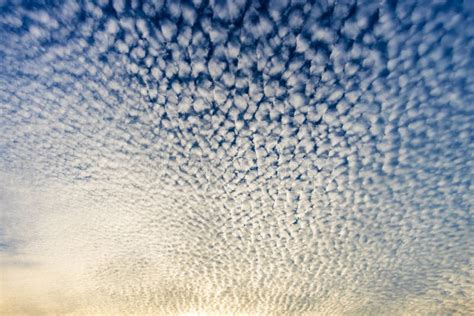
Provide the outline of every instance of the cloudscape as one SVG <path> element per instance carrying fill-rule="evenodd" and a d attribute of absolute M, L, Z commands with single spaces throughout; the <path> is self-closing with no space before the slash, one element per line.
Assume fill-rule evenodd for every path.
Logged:
<path fill-rule="evenodd" d="M 474 201 L 474 5 L 472 1 L 430 0 L 274 0 L 152 0 L 64 0 L 58 1 L 0 0 L 0 315 L 473 315 Z"/>

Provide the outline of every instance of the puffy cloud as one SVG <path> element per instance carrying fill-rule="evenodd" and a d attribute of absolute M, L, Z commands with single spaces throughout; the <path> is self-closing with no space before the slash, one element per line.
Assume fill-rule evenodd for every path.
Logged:
<path fill-rule="evenodd" d="M 323 1 L 272 1 L 267 4 L 251 1 L 90 1 L 86 3 L 73 0 L 43 4 L 3 1 L 0 6 L 0 266 L 3 284 L 9 289 L 0 304 L 0 311 L 7 314 L 38 313 L 176 315 L 189 313 L 308 314 L 472 314 L 471 258 L 473 241 L 470 212 L 473 202 L 472 130 L 474 79 L 472 60 L 472 5 L 441 0 L 425 4 L 408 1 L 389 2 Z"/>

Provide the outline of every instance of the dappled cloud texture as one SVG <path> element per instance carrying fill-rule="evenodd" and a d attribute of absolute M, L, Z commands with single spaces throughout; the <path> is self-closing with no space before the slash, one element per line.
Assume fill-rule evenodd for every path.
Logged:
<path fill-rule="evenodd" d="M 430 315 L 473 314 L 473 206 L 474 30 L 472 1 L 343 0 L 297 1 L 194 0 L 190 1 L 18 1 L 0 0 L 0 315 Z"/>

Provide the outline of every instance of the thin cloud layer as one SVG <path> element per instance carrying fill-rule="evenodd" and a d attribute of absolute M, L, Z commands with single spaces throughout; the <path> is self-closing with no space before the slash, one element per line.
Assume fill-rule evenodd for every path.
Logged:
<path fill-rule="evenodd" d="M 473 8 L 469 1 L 256 1 L 69 1 L 45 3 L 26 1 L 0 1 L 0 267 L 1 275 L 0 312 L 7 314 L 82 314 L 188 315 L 193 313 L 266 315 L 413 314 L 474 314 L 472 271 L 474 237 L 472 227 L 473 184 L 474 44 Z"/>

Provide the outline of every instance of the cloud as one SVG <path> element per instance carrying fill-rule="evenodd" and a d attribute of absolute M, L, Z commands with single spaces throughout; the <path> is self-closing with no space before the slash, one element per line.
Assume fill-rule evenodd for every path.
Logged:
<path fill-rule="evenodd" d="M 268 314 L 472 314 L 471 260 L 473 239 L 470 212 L 473 203 L 472 122 L 473 113 L 472 10 L 467 4 L 439 0 L 425 5 L 407 1 L 381 3 L 281 1 L 262 3 L 254 1 L 104 1 L 81 3 L 73 0 L 46 5 L 4 1 L 0 5 L 0 252 L 3 285 L 11 289 L 0 303 L 2 313 L 142 314 L 229 313 Z"/>

